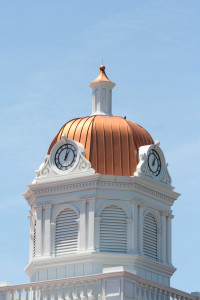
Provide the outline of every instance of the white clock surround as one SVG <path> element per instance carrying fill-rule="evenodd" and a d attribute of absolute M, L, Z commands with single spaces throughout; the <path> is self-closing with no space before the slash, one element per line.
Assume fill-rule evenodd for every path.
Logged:
<path fill-rule="evenodd" d="M 46 156 L 45 161 L 36 172 L 36 177 L 33 182 L 35 183 L 38 182 L 45 182 L 51 180 L 55 181 L 55 178 L 60 178 L 60 179 L 72 177 L 77 176 L 93 174 L 95 173 L 95 170 L 91 168 L 91 164 L 85 157 L 85 150 L 82 144 L 79 143 L 71 139 L 69 139 L 64 135 L 63 135 L 61 140 L 56 143 L 53 147 L 50 154 Z M 75 162 L 72 167 L 67 170 L 61 170 L 56 166 L 55 159 L 56 153 L 61 146 L 66 144 L 70 144 L 74 146 L 77 150 L 77 156 Z"/>

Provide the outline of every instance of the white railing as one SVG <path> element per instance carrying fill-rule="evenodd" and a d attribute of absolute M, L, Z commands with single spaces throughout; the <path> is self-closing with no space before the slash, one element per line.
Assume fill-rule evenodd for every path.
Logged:
<path fill-rule="evenodd" d="M 138 276 L 125 271 L 121 271 L 119 272 L 113 272 L 81 277 L 76 277 L 64 279 L 51 280 L 40 282 L 34 282 L 32 283 L 0 287 L 0 300 L 103 300 L 108 298 L 113 300 L 116 299 L 124 299 L 147 300 L 200 300 L 200 297 L 163 285 L 142 278 Z M 121 287 L 117 289 L 120 293 L 118 296 L 115 291 L 113 295 L 106 290 L 108 285 L 105 283 L 112 279 L 112 280 L 117 279 Z M 131 281 L 132 283 L 131 293 L 129 289 L 128 292 L 131 296 L 125 298 L 127 285 L 125 284 L 126 280 Z M 119 296 L 124 295 L 123 298 Z M 113 291 L 115 287 L 112 287 Z"/>

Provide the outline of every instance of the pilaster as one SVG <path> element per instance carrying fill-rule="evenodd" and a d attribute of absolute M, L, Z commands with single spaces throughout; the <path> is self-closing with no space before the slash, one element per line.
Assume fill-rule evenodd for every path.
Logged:
<path fill-rule="evenodd" d="M 51 211 L 52 205 L 50 204 L 48 204 L 43 206 L 44 223 L 44 227 L 43 236 L 44 234 L 43 241 L 43 255 L 50 256 L 51 252 L 51 223 L 50 225 L 51 219 Z"/>
<path fill-rule="evenodd" d="M 88 209 L 88 242 L 88 250 L 93 251 L 95 250 L 94 242 L 95 226 L 94 222 L 95 214 L 95 198 L 89 198 L 91 199 L 87 199 Z"/>
<path fill-rule="evenodd" d="M 42 206 L 34 208 L 36 209 L 36 256 L 42 256 L 43 252 L 42 245 Z"/>
<path fill-rule="evenodd" d="M 132 213 L 133 222 L 132 225 L 132 250 L 134 254 L 137 254 L 138 252 L 138 210 L 139 202 L 135 200 L 134 200 L 131 205 Z"/>
<path fill-rule="evenodd" d="M 143 255 L 143 229 L 144 213 L 144 203 L 140 202 L 142 203 L 139 203 L 139 213 L 138 228 L 138 234 L 139 246 L 138 244 L 139 248 L 139 251 L 140 255 Z"/>
<path fill-rule="evenodd" d="M 95 245 L 94 243 L 96 251 L 96 252 L 100 252 L 100 225 L 101 217 L 95 217 Z"/>
<path fill-rule="evenodd" d="M 79 203 L 80 207 L 80 227 L 79 225 L 80 231 L 80 246 L 79 250 L 81 251 L 85 251 L 86 249 L 86 199 L 81 199 Z"/>
<path fill-rule="evenodd" d="M 161 262 L 165 264 L 166 263 L 166 259 L 167 251 L 166 253 L 167 247 L 166 249 L 167 245 L 167 232 L 166 221 L 167 213 L 165 212 L 161 212 L 161 221 L 162 227 L 161 244 Z"/>
<path fill-rule="evenodd" d="M 127 219 L 127 253 L 129 254 L 133 252 L 132 246 L 133 244 L 133 237 L 132 233 L 133 223 L 134 222 L 133 219 Z"/>
<path fill-rule="evenodd" d="M 171 221 L 174 217 L 173 215 L 169 214 L 167 217 L 167 262 L 170 266 L 172 264 L 171 251 L 172 253 L 171 240 L 172 239 L 171 232 Z"/>

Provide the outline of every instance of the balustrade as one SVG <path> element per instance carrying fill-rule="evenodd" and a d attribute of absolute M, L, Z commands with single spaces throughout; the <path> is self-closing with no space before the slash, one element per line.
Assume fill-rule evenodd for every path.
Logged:
<path fill-rule="evenodd" d="M 3 300 L 106 300 L 109 298 L 114 300 L 120 298 L 110 297 L 112 298 L 106 296 L 106 280 L 111 280 L 108 278 L 116 278 L 122 282 L 122 286 L 121 293 L 124 292 L 125 284 L 126 280 L 131 280 L 134 285 L 134 296 L 129 299 L 138 300 L 200 300 L 200 297 L 180 291 L 164 285 L 159 284 L 155 282 L 144 279 L 136 275 L 124 271 L 118 272 L 104 273 L 91 276 L 77 277 L 64 279 L 30 283 L 26 284 L 0 287 L 0 299 Z M 126 299 L 122 297 L 121 299 Z"/>

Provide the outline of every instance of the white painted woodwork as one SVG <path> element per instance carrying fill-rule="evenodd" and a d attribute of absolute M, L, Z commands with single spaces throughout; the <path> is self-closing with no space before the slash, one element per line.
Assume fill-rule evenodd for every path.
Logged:
<path fill-rule="evenodd" d="M 112 89 L 113 89 L 115 85 L 113 82 L 109 81 L 94 81 L 90 83 L 90 87 L 92 88 L 92 115 L 112 115 Z"/>
<path fill-rule="evenodd" d="M 127 253 L 127 218 L 126 214 L 121 208 L 114 205 L 112 205 L 103 209 L 102 214 L 101 212 L 100 231 L 100 251 L 105 252 L 116 252 Z"/>
<path fill-rule="evenodd" d="M 93 251 L 94 251 L 95 247 L 94 245 L 95 241 L 95 208 L 95 199 L 93 198 L 91 198 L 87 200 L 88 210 L 88 243 L 88 250 Z"/>
<path fill-rule="evenodd" d="M 144 255 L 148 258 L 155 260 L 159 259 L 158 258 L 158 232 L 157 225 L 156 221 L 154 217 L 151 213 L 147 213 L 144 218 L 143 233 L 143 249 Z"/>
<path fill-rule="evenodd" d="M 43 205 L 44 211 L 43 210 L 44 220 L 44 230 L 43 237 L 44 235 L 43 243 L 44 255 L 45 255 L 49 256 L 51 253 L 51 224 L 50 226 L 51 218 L 51 205 L 45 205 L 44 207 Z"/>
<path fill-rule="evenodd" d="M 133 224 L 132 225 L 132 250 L 134 254 L 137 254 L 138 252 L 138 203 L 137 201 L 133 201 L 131 205 L 132 211 Z"/>
<path fill-rule="evenodd" d="M 166 250 L 167 244 L 167 236 L 166 219 L 166 214 L 167 213 L 163 212 L 162 211 L 161 216 L 162 231 L 161 238 L 161 261 L 164 263 L 166 263 L 166 259 L 167 255 L 166 251 L 167 249 Z"/>
<path fill-rule="evenodd" d="M 37 207 L 36 214 L 36 245 L 35 256 L 41 256 L 42 254 L 42 235 L 43 237 L 42 232 L 42 207 Z"/>
<path fill-rule="evenodd" d="M 172 262 L 171 255 L 172 250 L 171 247 L 171 238 L 172 240 L 171 233 L 171 221 L 173 217 L 173 216 L 169 214 L 167 218 L 167 262 L 170 266 Z"/>
<path fill-rule="evenodd" d="M 132 273 L 122 266 L 118 266 L 118 267 L 104 268 L 101 274 L 95 274 L 92 276 L 88 276 L 72 278 L 44 281 L 24 284 L 16 285 L 11 285 L 11 283 L 7 282 L 0 283 L 0 300 L 11 300 L 18 299 L 35 300 L 54 299 L 59 300 L 63 299 L 102 300 L 133 300 L 137 299 L 144 300 L 152 300 L 156 299 L 163 300 L 169 299 L 178 300 L 182 299 L 189 300 L 200 300 L 200 292 L 191 293 L 191 294 L 172 288 L 161 283 L 157 283 L 140 277 Z"/>
<path fill-rule="evenodd" d="M 139 213 L 138 228 L 138 232 L 139 248 L 139 254 L 142 255 L 143 255 L 143 220 L 144 208 L 143 210 L 144 206 L 142 202 L 139 206 Z"/>
<path fill-rule="evenodd" d="M 77 215 L 75 211 L 69 208 L 67 208 L 60 212 L 56 220 L 55 242 L 55 255 L 58 256 L 64 255 L 68 253 L 76 252 L 77 251 L 78 243 L 78 230 Z"/>
<path fill-rule="evenodd" d="M 86 199 L 81 199 L 80 204 L 80 239 L 79 237 L 80 242 L 79 249 L 83 251 L 87 250 L 86 249 Z"/>

